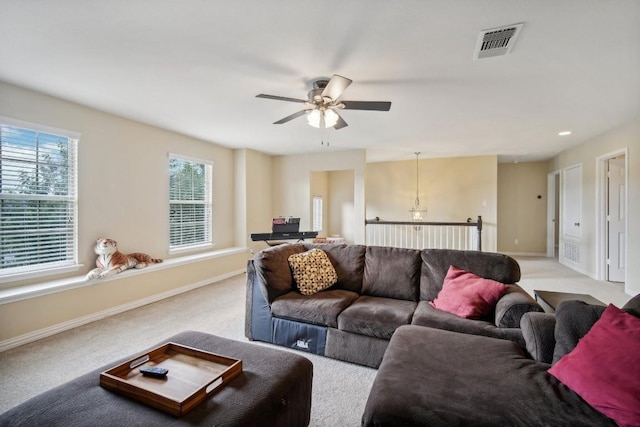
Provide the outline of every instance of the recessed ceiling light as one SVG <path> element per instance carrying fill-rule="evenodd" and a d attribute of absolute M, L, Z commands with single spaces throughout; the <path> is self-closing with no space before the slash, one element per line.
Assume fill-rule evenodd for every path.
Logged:
<path fill-rule="evenodd" d="M 572 132 L 570 131 L 562 131 L 557 134 L 560 136 L 564 136 L 571 135 Z"/>

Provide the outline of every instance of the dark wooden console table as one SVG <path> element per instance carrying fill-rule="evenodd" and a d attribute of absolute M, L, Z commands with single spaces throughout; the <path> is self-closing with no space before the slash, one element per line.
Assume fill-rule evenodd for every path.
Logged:
<path fill-rule="evenodd" d="M 308 231 L 302 231 L 304 232 L 286 233 L 254 233 L 250 234 L 252 241 L 264 241 L 267 245 L 272 246 L 278 245 L 283 243 L 282 240 L 292 240 L 301 241 L 306 239 L 313 238 L 317 237 L 318 232 Z"/>
<path fill-rule="evenodd" d="M 554 313 L 557 307 L 561 302 L 569 300 L 577 300 L 594 305 L 607 305 L 590 295 L 573 293 L 534 290 L 535 300 L 541 305 L 545 312 Z"/>

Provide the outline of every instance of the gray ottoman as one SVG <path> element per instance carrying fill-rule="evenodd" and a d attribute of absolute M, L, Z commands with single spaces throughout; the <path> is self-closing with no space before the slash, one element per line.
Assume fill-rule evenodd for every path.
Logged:
<path fill-rule="evenodd" d="M 243 372 L 184 416 L 177 418 L 109 391 L 100 386 L 99 373 L 134 356 L 117 361 L 39 395 L 0 415 L 0 426 L 149 426 L 175 425 L 180 426 L 308 426 L 310 419 L 313 365 L 308 359 L 296 354 L 223 338 L 200 332 L 188 331 L 168 338 L 157 345 L 168 341 L 239 359 L 243 361 Z"/>

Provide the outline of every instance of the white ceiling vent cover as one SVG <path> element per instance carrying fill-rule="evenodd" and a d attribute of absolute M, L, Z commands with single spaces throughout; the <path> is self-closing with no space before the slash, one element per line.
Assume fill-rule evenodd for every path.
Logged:
<path fill-rule="evenodd" d="M 505 55 L 510 52 L 523 25 L 522 23 L 496 28 L 481 31 L 479 36 L 474 54 L 474 59 L 481 59 Z"/>

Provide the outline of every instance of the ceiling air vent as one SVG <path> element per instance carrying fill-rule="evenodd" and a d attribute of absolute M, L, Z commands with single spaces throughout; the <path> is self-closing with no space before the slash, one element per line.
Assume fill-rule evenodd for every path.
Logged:
<path fill-rule="evenodd" d="M 507 26 L 485 30 L 481 31 L 478 40 L 474 54 L 474 59 L 481 59 L 505 55 L 510 52 L 524 23 L 520 23 Z"/>

